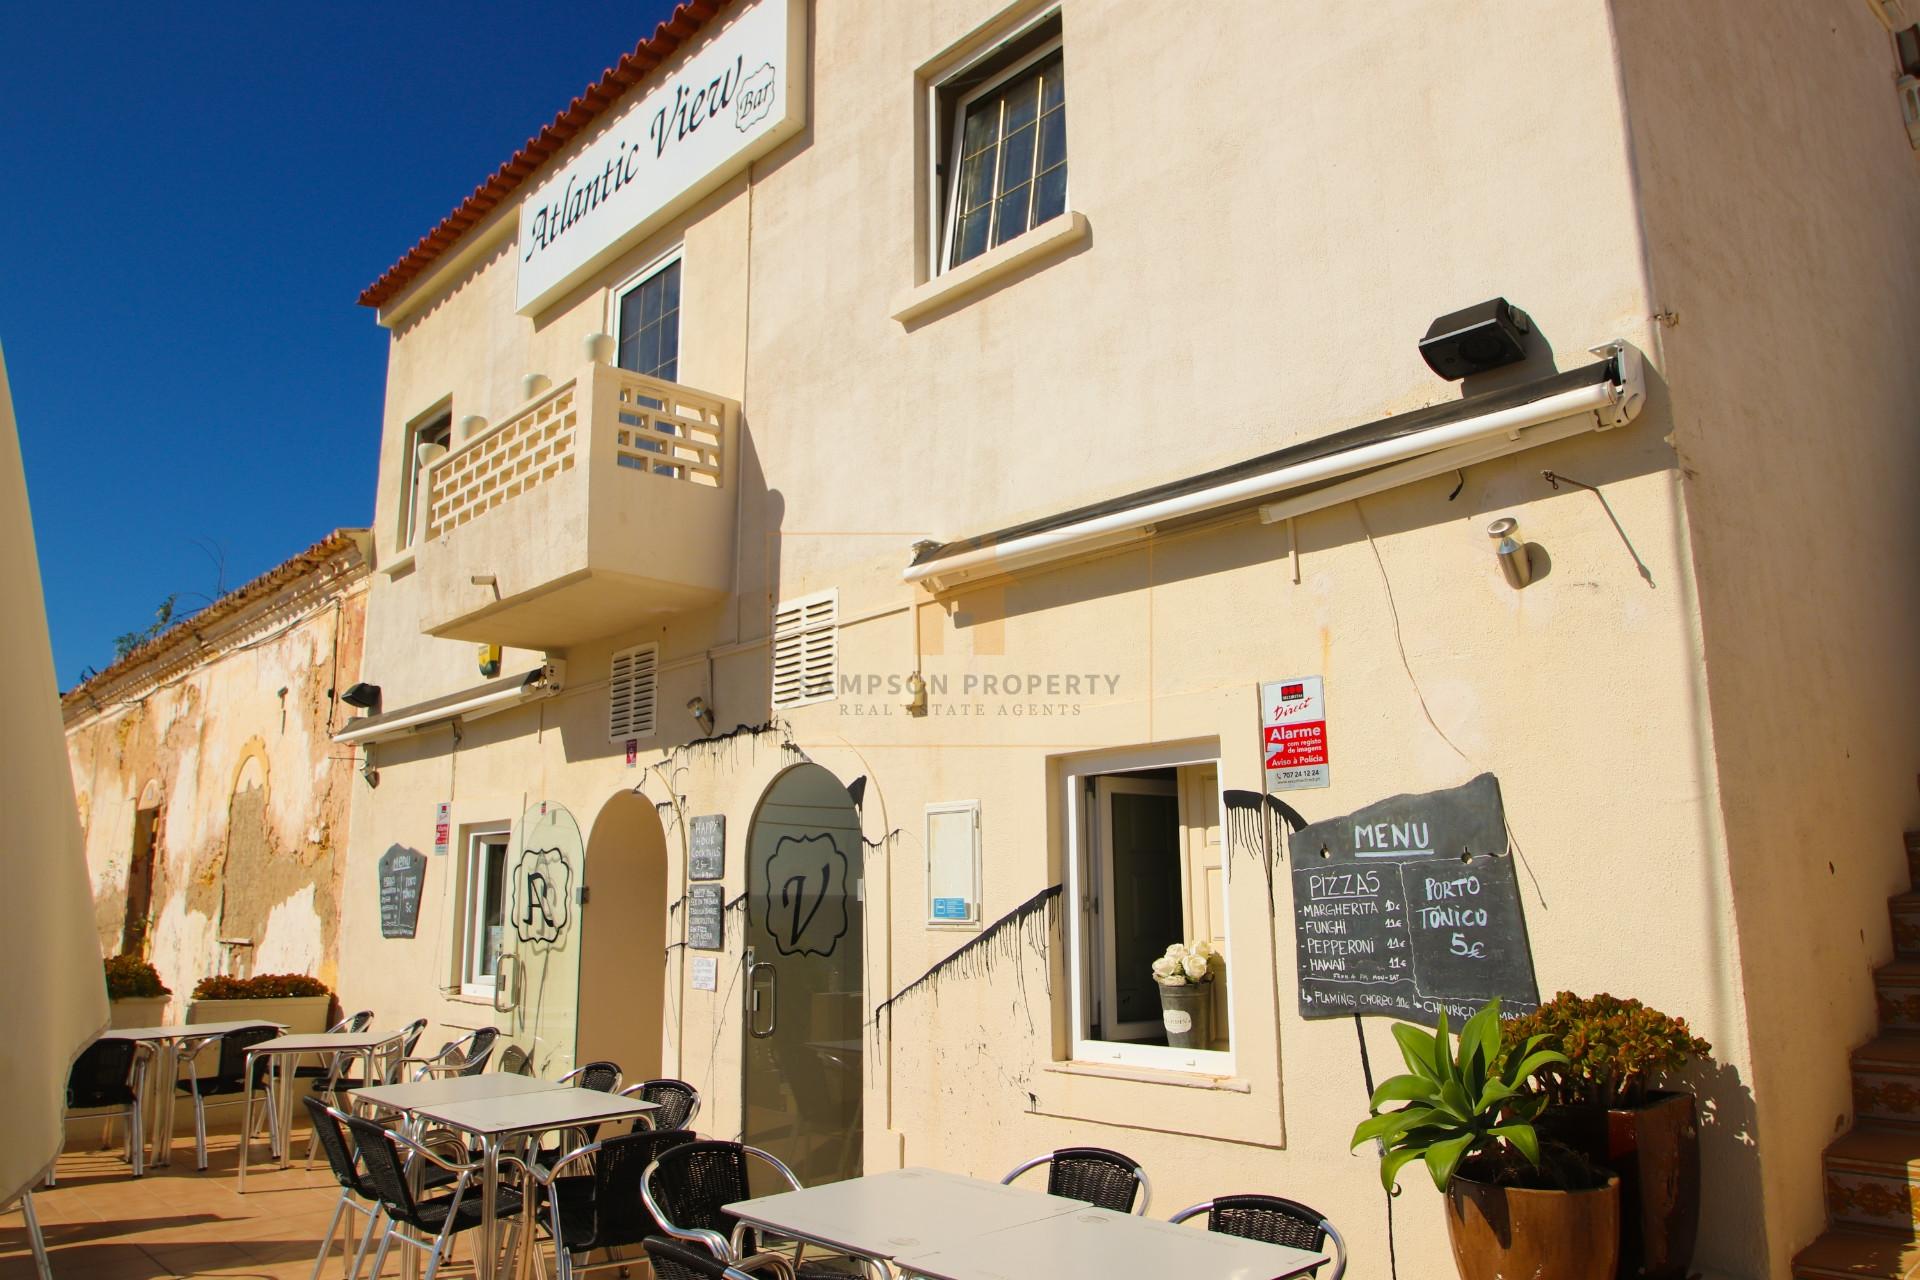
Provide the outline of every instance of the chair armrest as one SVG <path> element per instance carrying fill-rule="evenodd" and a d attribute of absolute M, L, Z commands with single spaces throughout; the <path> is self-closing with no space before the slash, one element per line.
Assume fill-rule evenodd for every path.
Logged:
<path fill-rule="evenodd" d="M 458 1162 L 450 1162 L 437 1155 L 425 1144 L 395 1130 L 388 1130 L 390 1138 L 416 1155 L 423 1156 L 446 1171 L 470 1176 L 482 1170 L 478 1161 Z"/>
<path fill-rule="evenodd" d="M 550 1180 L 559 1174 L 560 1170 L 570 1164 L 587 1159 L 598 1152 L 604 1144 L 600 1142 L 594 1142 L 565 1154 L 553 1164 L 545 1169 L 547 1179 Z"/>

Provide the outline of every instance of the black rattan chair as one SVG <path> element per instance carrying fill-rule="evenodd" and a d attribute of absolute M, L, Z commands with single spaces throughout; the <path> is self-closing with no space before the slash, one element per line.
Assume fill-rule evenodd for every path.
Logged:
<path fill-rule="evenodd" d="M 621 1079 L 621 1070 L 618 1064 L 607 1060 L 597 1060 L 580 1066 L 560 1077 L 555 1083 L 603 1093 L 611 1093 L 618 1089 Z M 600 1125 L 592 1124 L 568 1130 L 554 1143 L 543 1145 L 538 1154 L 540 1164 L 552 1167 L 566 1148 L 569 1135 L 578 1135 L 577 1144 L 582 1145 L 594 1142 L 598 1137 Z"/>
<path fill-rule="evenodd" d="M 656 1280 L 761 1280 L 718 1260 L 705 1250 L 664 1237 L 653 1236 L 643 1242 Z"/>
<path fill-rule="evenodd" d="M 501 1054 L 495 1068 L 496 1072 L 504 1074 L 514 1074 L 531 1077 L 535 1074 L 532 1059 L 525 1049 L 516 1044 L 509 1044 Z"/>
<path fill-rule="evenodd" d="M 428 1020 L 423 1018 L 413 1021 L 399 1032 L 383 1041 L 375 1054 L 374 1070 L 377 1083 L 396 1083 L 397 1062 L 414 1053 Z M 315 1081 L 312 1092 L 333 1095 L 334 1106 L 344 1103 L 346 1094 L 367 1086 L 368 1082 L 348 1074 L 344 1074 Z M 359 1055 L 346 1055 L 354 1061 L 359 1061 Z"/>
<path fill-rule="evenodd" d="M 381 1209 L 377 1192 L 362 1172 L 357 1152 L 347 1129 L 348 1117 L 311 1096 L 300 1099 L 309 1114 L 312 1130 L 341 1189 L 325 1238 L 316 1259 L 313 1280 L 318 1280 L 335 1238 L 346 1227 L 342 1240 L 342 1261 L 350 1260 L 346 1280 L 357 1280 L 361 1265 L 380 1217 Z M 342 1222 L 349 1210 L 362 1214 L 368 1219 L 357 1248 L 353 1247 L 351 1226 Z"/>
<path fill-rule="evenodd" d="M 426 1146 L 363 1117 L 346 1118 L 365 1172 L 365 1178 L 380 1202 L 387 1224 L 369 1274 L 380 1276 L 387 1252 L 396 1239 L 429 1255 L 424 1280 L 433 1280 L 451 1241 L 459 1233 L 479 1226 L 483 1219 L 482 1191 L 476 1184 L 482 1171 L 479 1162 L 457 1163 L 444 1160 Z M 422 1159 L 455 1177 L 448 1193 L 424 1199 L 413 1193 L 408 1165 Z M 518 1215 L 523 1201 L 517 1189 L 503 1187 L 498 1190 L 495 1206 L 496 1217 L 503 1222 Z"/>
<path fill-rule="evenodd" d="M 639 1189 L 642 1176 L 661 1153 L 694 1140 L 694 1135 L 680 1130 L 619 1135 L 572 1150 L 547 1168 L 531 1167 L 526 1172 L 538 1189 L 539 1199 L 556 1252 L 557 1280 L 569 1280 L 578 1272 L 606 1265 L 628 1266 L 633 1259 L 615 1260 L 610 1252 L 604 1262 L 589 1268 L 571 1255 L 636 1245 L 663 1230 L 645 1207 Z"/>
<path fill-rule="evenodd" d="M 1115 1151 L 1092 1147 L 1072 1147 L 1057 1150 L 1019 1165 L 1001 1180 L 1007 1185 L 1029 1170 L 1045 1164 L 1048 1168 L 1047 1193 L 1086 1202 L 1115 1212 L 1145 1215 L 1151 1196 L 1150 1182 L 1144 1170 L 1133 1159 Z"/>
<path fill-rule="evenodd" d="M 725 1205 L 750 1198 L 748 1162 L 750 1156 L 770 1166 L 793 1190 L 802 1189 L 799 1180 L 787 1166 L 769 1152 L 732 1141 L 696 1140 L 669 1147 L 645 1170 L 640 1183 L 641 1198 L 663 1234 L 702 1247 L 727 1264 L 749 1272 L 770 1268 L 777 1272 L 793 1270 L 804 1280 L 817 1276 L 845 1276 L 837 1270 L 815 1269 L 777 1253 L 762 1252 L 756 1230 L 725 1211 Z"/>
<path fill-rule="evenodd" d="M 1244 1194 L 1220 1197 L 1190 1207 L 1174 1215 L 1170 1221 L 1178 1224 L 1205 1212 L 1208 1231 L 1318 1252 L 1331 1240 L 1333 1247 L 1333 1270 L 1328 1280 L 1342 1280 L 1348 1256 L 1343 1238 L 1330 1221 L 1313 1208 L 1289 1199 L 1261 1194 Z M 1306 1273 L 1318 1276 L 1318 1266 Z"/>
<path fill-rule="evenodd" d="M 338 1054 L 322 1055 L 325 1060 L 319 1064 L 296 1067 L 293 1072 L 294 1078 L 307 1079 L 325 1079 L 345 1071 L 345 1059 L 350 1055 Z M 371 1023 L 374 1014 L 369 1010 L 363 1010 L 341 1020 L 326 1030 L 328 1034 L 364 1032 Z"/>
<path fill-rule="evenodd" d="M 642 1101 L 654 1103 L 658 1109 L 635 1121 L 634 1129 L 651 1128 L 656 1130 L 689 1129 L 700 1109 L 699 1092 L 684 1081 L 663 1078 L 652 1080 L 621 1090 L 621 1096 L 636 1097 Z"/>
<path fill-rule="evenodd" d="M 188 1079 L 175 1081 L 176 1089 L 193 1097 L 196 1145 L 196 1168 L 202 1172 L 208 1168 L 206 1141 L 206 1110 L 218 1106 L 244 1106 L 247 1102 L 248 1050 L 256 1045 L 279 1037 L 282 1033 L 278 1026 L 265 1025 L 241 1028 L 221 1035 L 182 1043 L 180 1057 L 187 1067 Z M 220 1047 L 216 1072 L 204 1078 L 199 1075 L 195 1060 L 200 1051 L 217 1039 Z M 268 1120 L 276 1151 L 281 1150 L 276 1108 L 270 1096 L 267 1101 Z M 255 1088 L 265 1084 L 264 1056 L 254 1063 Z M 246 1141 L 252 1132 L 253 1116 L 249 1109 L 242 1118 L 242 1141 Z"/>
<path fill-rule="evenodd" d="M 454 1040 L 447 1041 L 437 1053 L 426 1058 L 403 1057 L 394 1070 L 395 1076 L 404 1075 L 409 1067 L 413 1068 L 411 1079 L 418 1080 L 479 1075 L 483 1072 L 490 1058 L 499 1033 L 498 1028 L 482 1027 Z"/>
<path fill-rule="evenodd" d="M 126 1157 L 135 1178 L 144 1174 L 144 1141 L 141 1102 L 147 1058 L 136 1041 L 108 1037 L 94 1040 L 75 1060 L 70 1069 L 62 1123 L 83 1112 L 80 1118 L 122 1119 L 126 1129 Z M 46 1176 L 46 1186 L 56 1185 L 51 1165 Z"/>

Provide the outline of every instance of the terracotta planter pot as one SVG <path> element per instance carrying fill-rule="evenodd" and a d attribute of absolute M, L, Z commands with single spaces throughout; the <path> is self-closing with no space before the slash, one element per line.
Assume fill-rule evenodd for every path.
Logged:
<path fill-rule="evenodd" d="M 1456 1268 L 1463 1280 L 1613 1280 L 1618 1262 L 1620 1198 L 1618 1178 L 1610 1178 L 1606 1186 L 1594 1190 L 1569 1192 L 1508 1188 L 1475 1182 L 1456 1175 L 1447 1193 L 1448 1231 Z"/>
<path fill-rule="evenodd" d="M 1696 1099 L 1687 1092 L 1654 1093 L 1642 1107 L 1614 1109 L 1555 1109 L 1539 1121 L 1540 1134 L 1580 1151 L 1597 1164 L 1615 1170 L 1621 1178 L 1621 1253 L 1618 1274 L 1619 1280 L 1682 1280 L 1687 1275 L 1697 1239 L 1700 1198 L 1700 1158 Z"/>

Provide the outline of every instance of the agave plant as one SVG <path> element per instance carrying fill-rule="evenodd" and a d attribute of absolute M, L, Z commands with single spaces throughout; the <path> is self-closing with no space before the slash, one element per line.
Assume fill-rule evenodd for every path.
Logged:
<path fill-rule="evenodd" d="M 1391 1028 L 1410 1071 L 1382 1082 L 1369 1100 L 1370 1118 L 1356 1126 L 1351 1147 L 1373 1139 L 1382 1143 L 1381 1172 L 1383 1187 L 1394 1190 L 1400 1170 L 1414 1159 L 1424 1159 L 1436 1187 L 1445 1192 L 1463 1158 L 1508 1144 L 1535 1166 L 1540 1162 L 1539 1142 L 1531 1122 L 1545 1105 L 1545 1096 L 1526 1088 L 1529 1078 L 1547 1066 L 1567 1063 L 1563 1054 L 1537 1048 L 1543 1036 L 1535 1036 L 1503 1054 L 1497 999 L 1472 1016 L 1461 1029 L 1456 1048 L 1444 1012 L 1434 1034 L 1403 1023 Z M 1385 1113 L 1380 1108 L 1396 1101 L 1405 1105 Z"/>

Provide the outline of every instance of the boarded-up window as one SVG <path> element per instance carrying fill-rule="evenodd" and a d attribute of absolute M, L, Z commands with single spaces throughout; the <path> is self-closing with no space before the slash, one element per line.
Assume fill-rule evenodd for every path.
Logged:
<path fill-rule="evenodd" d="M 609 734 L 612 742 L 652 736 L 655 731 L 656 685 L 658 644 L 646 644 L 615 653 L 612 658 L 609 691 Z"/>
<path fill-rule="evenodd" d="M 837 675 L 837 590 L 829 590 L 782 604 L 774 614 L 772 705 L 778 709 L 834 698 Z"/>

